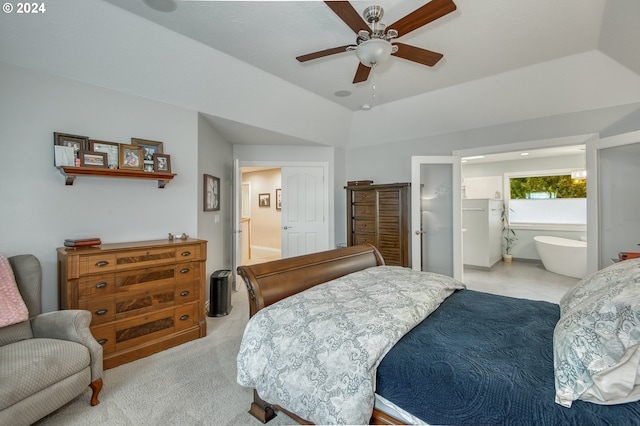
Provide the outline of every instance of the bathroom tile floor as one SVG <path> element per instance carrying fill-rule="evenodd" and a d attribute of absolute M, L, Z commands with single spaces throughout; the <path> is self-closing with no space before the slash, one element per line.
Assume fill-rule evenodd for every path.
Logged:
<path fill-rule="evenodd" d="M 512 263 L 499 263 L 490 271 L 468 267 L 464 268 L 463 281 L 469 289 L 526 299 L 541 300 L 558 303 L 567 290 L 580 280 L 578 279 L 553 273 L 545 270 L 541 263 L 516 260 Z"/>

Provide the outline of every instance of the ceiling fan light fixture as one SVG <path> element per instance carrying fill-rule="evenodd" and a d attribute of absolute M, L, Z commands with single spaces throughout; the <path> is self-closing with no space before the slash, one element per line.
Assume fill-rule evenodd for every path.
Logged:
<path fill-rule="evenodd" d="M 381 39 L 370 39 L 359 44 L 356 50 L 356 55 L 362 64 L 369 67 L 383 63 L 392 53 L 392 46 L 388 41 Z"/>

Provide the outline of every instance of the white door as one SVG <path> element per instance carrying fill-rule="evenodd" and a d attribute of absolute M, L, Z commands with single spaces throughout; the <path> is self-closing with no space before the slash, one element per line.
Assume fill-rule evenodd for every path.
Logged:
<path fill-rule="evenodd" d="M 321 251 L 328 249 L 328 207 L 325 202 L 327 198 L 325 193 L 324 168 L 320 167 L 304 166 L 306 167 L 282 167 L 281 171 L 282 193 L 282 257 L 284 258 Z"/>
<path fill-rule="evenodd" d="M 612 258 L 616 258 L 619 251 L 640 251 L 640 217 L 640 191 L 637 184 L 640 179 L 640 131 L 629 133 L 586 142 L 587 153 L 587 260 L 588 274 L 612 264 Z"/>
<path fill-rule="evenodd" d="M 438 273 L 462 280 L 462 264 L 461 193 L 461 176 L 460 157 L 454 156 L 413 156 L 411 170 L 412 175 L 411 186 L 411 209 L 412 265 L 412 269 Z"/>

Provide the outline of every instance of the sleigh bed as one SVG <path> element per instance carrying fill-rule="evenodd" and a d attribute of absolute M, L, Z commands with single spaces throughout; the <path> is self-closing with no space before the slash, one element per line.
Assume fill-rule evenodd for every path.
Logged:
<path fill-rule="evenodd" d="M 539 425 L 576 424 L 640 425 L 640 348 L 640 260 L 616 265 L 584 279 L 568 292 L 560 304 L 512 298 L 465 289 L 463 284 L 445 276 L 386 266 L 379 252 L 368 244 L 237 268 L 249 292 L 250 318 L 238 357 L 238 383 L 254 388 L 254 399 L 249 412 L 263 422 L 271 420 L 279 409 L 300 423 L 443 424 L 531 424 Z M 605 354 L 593 347 L 599 344 L 607 349 Z"/>

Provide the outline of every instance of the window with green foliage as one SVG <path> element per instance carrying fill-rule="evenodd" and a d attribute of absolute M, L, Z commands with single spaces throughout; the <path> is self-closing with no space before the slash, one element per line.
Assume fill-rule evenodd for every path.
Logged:
<path fill-rule="evenodd" d="M 543 170 L 520 173 L 505 173 L 505 182 L 509 183 L 505 189 L 506 201 L 509 211 L 508 223 L 518 225 L 547 227 L 552 225 L 557 229 L 566 229 L 570 227 L 586 225 L 586 179 L 571 179 L 571 170 Z"/>
<path fill-rule="evenodd" d="M 558 176 L 537 176 L 514 178 L 510 179 L 510 199 L 545 199 L 568 198 L 586 198 L 586 180 L 573 180 L 570 175 L 560 175 Z"/>

